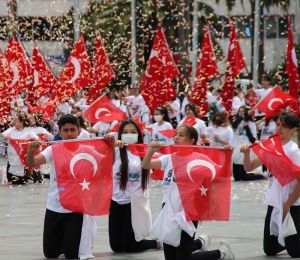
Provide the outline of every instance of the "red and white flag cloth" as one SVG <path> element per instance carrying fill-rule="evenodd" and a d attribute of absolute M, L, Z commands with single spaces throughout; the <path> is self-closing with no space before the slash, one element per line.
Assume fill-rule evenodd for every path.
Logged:
<path fill-rule="evenodd" d="M 300 79 L 297 60 L 294 43 L 292 30 L 291 26 L 290 15 L 288 18 L 288 45 L 287 49 L 286 66 L 286 71 L 288 78 L 288 82 L 289 94 L 295 98 L 298 99 L 298 92 L 300 88 Z"/>
<path fill-rule="evenodd" d="M 18 94 L 21 94 L 24 90 L 28 90 L 30 86 L 33 82 L 33 72 L 30 61 L 24 47 L 21 42 L 17 39 L 11 38 L 8 45 L 5 50 L 5 57 L 8 63 L 8 74 L 7 87 L 11 96 L 13 97 Z"/>
<path fill-rule="evenodd" d="M 162 28 L 159 28 L 157 32 L 151 52 L 150 57 L 147 63 L 147 67 L 145 73 L 141 86 L 142 93 L 143 97 L 151 112 L 153 112 L 155 108 L 164 105 L 166 101 L 169 101 L 176 97 L 175 89 L 172 83 L 173 79 L 179 75 L 179 71 L 173 58 L 168 46 L 165 35 Z"/>
<path fill-rule="evenodd" d="M 114 71 L 111 66 L 104 47 L 102 41 L 102 39 L 100 33 L 99 33 L 97 37 L 96 46 L 95 45 L 96 49 L 94 56 L 93 63 L 93 81 L 88 93 L 88 102 L 89 104 L 93 102 L 100 96 L 101 90 L 105 88 L 106 86 L 111 80 L 115 75 Z"/>
<path fill-rule="evenodd" d="M 34 45 L 32 60 L 33 72 L 34 78 L 34 82 L 28 93 L 28 98 L 31 104 L 35 106 L 37 105 L 37 101 L 43 96 L 52 92 L 57 81 L 57 79 L 41 53 L 36 45 Z"/>
<path fill-rule="evenodd" d="M 250 147 L 260 160 L 268 169 L 271 173 L 278 181 L 283 187 L 300 176 L 300 167 L 292 162 L 286 155 L 282 147 L 280 136 L 276 134 L 260 142 L 252 144 Z"/>
<path fill-rule="evenodd" d="M 113 189 L 112 178 L 113 150 L 113 144 L 111 140 L 96 139 L 90 140 L 57 143 L 52 145 L 52 149 L 53 159 L 57 177 L 57 183 L 59 194 L 60 203 L 64 208 L 74 212 L 79 212 L 91 215 L 102 215 L 109 214 L 109 210 L 112 194 L 112 187 Z"/>
<path fill-rule="evenodd" d="M 200 107 L 201 114 L 200 117 L 204 116 L 208 112 L 207 91 L 207 82 L 214 77 L 218 77 L 219 73 L 217 68 L 217 64 L 215 55 L 212 44 L 211 37 L 209 29 L 209 26 L 206 26 L 206 31 L 202 43 L 201 50 L 198 61 L 197 65 L 196 76 L 191 96 L 191 101 Z"/>
<path fill-rule="evenodd" d="M 179 190 L 181 200 L 187 221 L 209 221 L 213 220 L 220 221 L 225 221 L 229 220 L 230 208 L 231 180 L 231 163 L 232 151 L 223 149 L 213 148 L 206 148 L 195 146 L 196 147 L 173 146 L 176 152 L 172 154 L 172 160 L 176 182 Z"/>
<path fill-rule="evenodd" d="M 270 118 L 274 116 L 280 112 L 288 106 L 293 106 L 297 104 L 297 100 L 293 97 L 287 93 L 283 92 L 281 88 L 279 86 L 275 86 L 268 94 L 265 98 L 260 101 L 253 109 L 257 109 L 262 112 L 265 113 L 265 117 L 266 119 Z"/>
<path fill-rule="evenodd" d="M 83 113 L 84 117 L 92 124 L 96 124 L 95 123 L 100 121 L 105 122 L 111 122 L 117 120 L 122 120 L 126 118 L 126 113 L 114 105 L 108 97 L 104 94 L 91 104 Z"/>
<path fill-rule="evenodd" d="M 10 112 L 10 105 L 11 99 L 9 90 L 7 87 L 8 84 L 7 81 L 9 77 L 8 70 L 8 63 L 1 50 L 0 51 L 0 105 L 1 103 L 0 110 L 0 124 L 3 125 L 7 123 L 9 118 Z"/>
<path fill-rule="evenodd" d="M 51 100 L 48 100 L 47 102 L 40 105 L 36 107 L 30 109 L 30 112 L 36 112 L 43 113 L 43 119 L 46 121 L 53 119 L 55 111 L 56 111 L 56 106 L 55 101 Z"/>
<path fill-rule="evenodd" d="M 226 64 L 225 81 L 223 86 L 222 95 L 222 101 L 223 105 L 228 113 L 231 114 L 232 102 L 234 95 L 234 83 L 235 79 L 240 73 L 243 68 L 247 68 L 243 54 L 239 43 L 236 31 L 234 24 L 234 23 L 231 19 L 230 24 L 230 28 L 231 32 L 230 36 L 229 45 Z"/>
<path fill-rule="evenodd" d="M 90 60 L 88 54 L 83 36 L 81 36 L 75 44 L 57 82 L 55 86 L 55 95 L 53 95 L 52 99 L 56 99 L 60 104 L 75 94 L 80 90 L 90 85 L 92 77 L 92 72 Z"/>

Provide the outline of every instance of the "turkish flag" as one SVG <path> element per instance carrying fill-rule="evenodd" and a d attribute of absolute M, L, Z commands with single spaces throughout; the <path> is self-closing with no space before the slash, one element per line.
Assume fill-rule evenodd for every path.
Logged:
<path fill-rule="evenodd" d="M 179 71 L 169 49 L 164 32 L 163 32 L 162 28 L 159 28 L 155 37 L 154 42 L 148 62 L 144 77 L 142 81 L 141 88 L 143 97 L 151 112 L 153 112 L 156 107 L 163 106 L 167 100 L 169 101 L 176 97 L 175 87 L 172 84 L 173 79 L 179 75 Z"/>
<path fill-rule="evenodd" d="M 83 113 L 84 116 L 90 123 L 95 124 L 95 123 L 100 121 L 105 122 L 111 122 L 117 120 L 122 120 L 126 118 L 126 113 L 114 105 L 106 95 L 104 94 L 91 104 Z"/>
<path fill-rule="evenodd" d="M 43 96 L 52 92 L 57 81 L 56 77 L 53 73 L 43 56 L 36 45 L 34 45 L 32 60 L 33 72 L 34 78 L 34 82 L 28 93 L 28 98 L 31 104 L 35 106 L 37 105 L 37 101 Z"/>
<path fill-rule="evenodd" d="M 7 88 L 9 89 L 9 93 L 13 96 L 20 94 L 25 90 L 29 89 L 29 88 L 32 83 L 33 73 L 30 61 L 24 48 L 21 42 L 17 39 L 11 38 L 8 45 L 5 50 L 5 57 L 8 63 L 8 73 L 9 75 L 7 83 Z"/>
<path fill-rule="evenodd" d="M 195 118 L 191 117 L 186 117 L 184 121 L 183 120 L 183 124 L 192 126 L 196 124 L 197 123 Z"/>
<path fill-rule="evenodd" d="M 30 170 L 31 169 L 27 164 L 26 160 L 28 145 L 31 141 L 32 140 L 24 139 L 10 139 L 9 141 L 12 146 L 18 155 L 23 165 Z M 46 144 L 42 144 L 39 149 L 34 152 L 34 155 L 37 155 L 47 147 L 47 145 Z M 33 169 L 38 169 L 39 167 L 35 168 Z M 45 140 L 40 139 L 43 141 Z"/>
<path fill-rule="evenodd" d="M 165 130 L 157 131 L 165 137 L 169 138 L 173 138 L 176 134 L 176 130 L 174 129 L 167 129 L 169 130 Z"/>
<path fill-rule="evenodd" d="M 291 25 L 290 16 L 288 16 L 288 43 L 286 61 L 286 72 L 288 76 L 288 82 L 289 94 L 295 98 L 296 100 L 298 97 L 298 91 L 300 88 L 300 80 L 298 66 L 297 60 L 294 43 L 292 30 Z"/>
<path fill-rule="evenodd" d="M 270 118 L 274 116 L 279 113 L 282 109 L 284 109 L 288 106 L 292 106 L 296 104 L 297 104 L 297 100 L 287 93 L 283 92 L 281 88 L 279 86 L 275 86 L 268 94 L 265 98 L 260 101 L 254 108 L 259 110 L 265 114 L 266 119 Z"/>
<path fill-rule="evenodd" d="M 81 36 L 75 44 L 57 82 L 55 86 L 55 94 L 52 99 L 56 98 L 59 103 L 63 102 L 75 94 L 80 90 L 86 87 L 91 83 L 92 75 L 91 65 L 83 36 Z"/>
<path fill-rule="evenodd" d="M 11 98 L 9 90 L 7 87 L 8 83 L 9 76 L 8 67 L 8 63 L 1 50 L 0 51 L 0 104 L 1 102 L 0 111 L 0 124 L 3 125 L 7 123 L 9 118 L 10 112 L 11 107 L 10 106 Z"/>
<path fill-rule="evenodd" d="M 77 141 L 57 143 L 52 145 L 52 149 L 53 159 L 57 177 L 57 185 L 59 192 L 60 204 L 66 209 L 75 212 L 79 212 L 91 215 L 101 215 L 108 214 L 112 195 L 112 175 L 113 153 L 113 144 L 111 140 L 98 139 L 92 140 Z"/>
<path fill-rule="evenodd" d="M 102 39 L 100 33 L 99 33 L 97 37 L 96 44 L 96 50 L 94 54 L 93 65 L 93 82 L 90 88 L 89 87 L 88 98 L 88 102 L 91 103 L 97 99 L 100 95 L 101 90 L 105 88 L 106 86 L 111 80 L 115 75 L 115 74 L 111 66 L 104 47 L 102 41 Z"/>
<path fill-rule="evenodd" d="M 56 108 L 56 106 L 55 101 L 51 100 L 48 101 L 34 108 L 33 109 L 32 107 L 30 112 L 38 112 L 43 113 L 43 118 L 46 122 L 47 121 L 53 118 Z"/>
<path fill-rule="evenodd" d="M 230 206 L 231 180 L 231 161 L 232 151 L 219 148 L 205 148 L 197 146 L 193 147 L 173 146 L 176 152 L 172 154 L 172 160 L 176 182 L 187 221 L 206 221 L 210 220 L 225 221 L 229 220 Z"/>
<path fill-rule="evenodd" d="M 229 45 L 226 64 L 225 81 L 223 86 L 222 95 L 222 102 L 227 112 L 231 113 L 232 103 L 232 102 L 234 95 L 234 83 L 235 79 L 240 73 L 240 72 L 243 68 L 247 68 L 243 54 L 238 40 L 237 35 L 235 28 L 234 23 L 231 19 L 230 22 L 230 28 L 231 32 L 230 36 Z"/>
<path fill-rule="evenodd" d="M 208 110 L 207 93 L 207 82 L 214 77 L 217 77 L 219 74 L 217 67 L 216 59 L 211 40 L 210 32 L 209 30 L 209 26 L 206 26 L 206 29 L 203 41 L 202 42 L 201 50 L 198 61 L 197 65 L 196 76 L 194 83 L 193 89 L 190 97 L 192 102 L 199 106 L 202 112 L 200 116 L 204 116 Z"/>
<path fill-rule="evenodd" d="M 250 147 L 257 156 L 261 161 L 278 181 L 283 187 L 295 179 L 300 176 L 300 167 L 292 162 L 286 155 L 282 147 L 280 136 L 276 134 L 260 142 L 252 144 Z"/>

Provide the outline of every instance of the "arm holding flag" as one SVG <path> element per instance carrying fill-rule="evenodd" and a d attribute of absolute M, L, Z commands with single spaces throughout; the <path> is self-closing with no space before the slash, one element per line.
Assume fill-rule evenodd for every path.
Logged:
<path fill-rule="evenodd" d="M 149 151 L 148 151 L 143 159 L 142 164 L 142 168 L 147 169 L 160 169 L 161 167 L 161 163 L 160 159 L 151 159 L 154 153 L 160 149 L 164 143 L 162 142 L 155 141 L 151 143 L 151 147 Z"/>
<path fill-rule="evenodd" d="M 36 167 L 46 163 L 46 161 L 45 157 L 41 154 L 39 154 L 35 156 L 34 153 L 37 149 L 38 150 L 41 144 L 39 141 L 32 141 L 34 142 L 30 142 L 28 145 L 26 160 L 29 167 Z"/>
<path fill-rule="evenodd" d="M 243 144 L 240 148 L 240 153 L 241 151 L 244 155 L 244 158 L 243 165 L 246 172 L 247 172 L 251 171 L 255 169 L 261 165 L 262 165 L 261 161 L 257 158 L 255 158 L 251 160 L 250 155 L 250 148 L 248 144 Z"/>

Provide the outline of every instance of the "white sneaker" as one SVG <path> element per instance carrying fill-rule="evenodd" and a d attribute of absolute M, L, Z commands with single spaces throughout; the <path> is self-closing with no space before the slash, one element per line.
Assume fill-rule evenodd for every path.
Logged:
<path fill-rule="evenodd" d="M 219 249 L 221 253 L 221 258 L 219 259 L 228 260 L 234 260 L 235 258 L 235 256 L 232 251 L 229 244 L 226 242 L 220 242 L 220 246 Z"/>
<path fill-rule="evenodd" d="M 202 234 L 197 238 L 200 239 L 200 240 L 202 244 L 202 246 L 200 250 L 202 252 L 208 251 L 210 250 L 211 242 L 211 237 L 208 233 L 204 233 Z"/>

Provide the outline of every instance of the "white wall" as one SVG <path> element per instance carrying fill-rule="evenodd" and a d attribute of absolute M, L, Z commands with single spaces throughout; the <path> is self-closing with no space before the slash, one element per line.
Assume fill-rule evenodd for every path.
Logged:
<path fill-rule="evenodd" d="M 7 15 L 7 0 L 0 0 L 0 16 L 3 16 Z"/>

